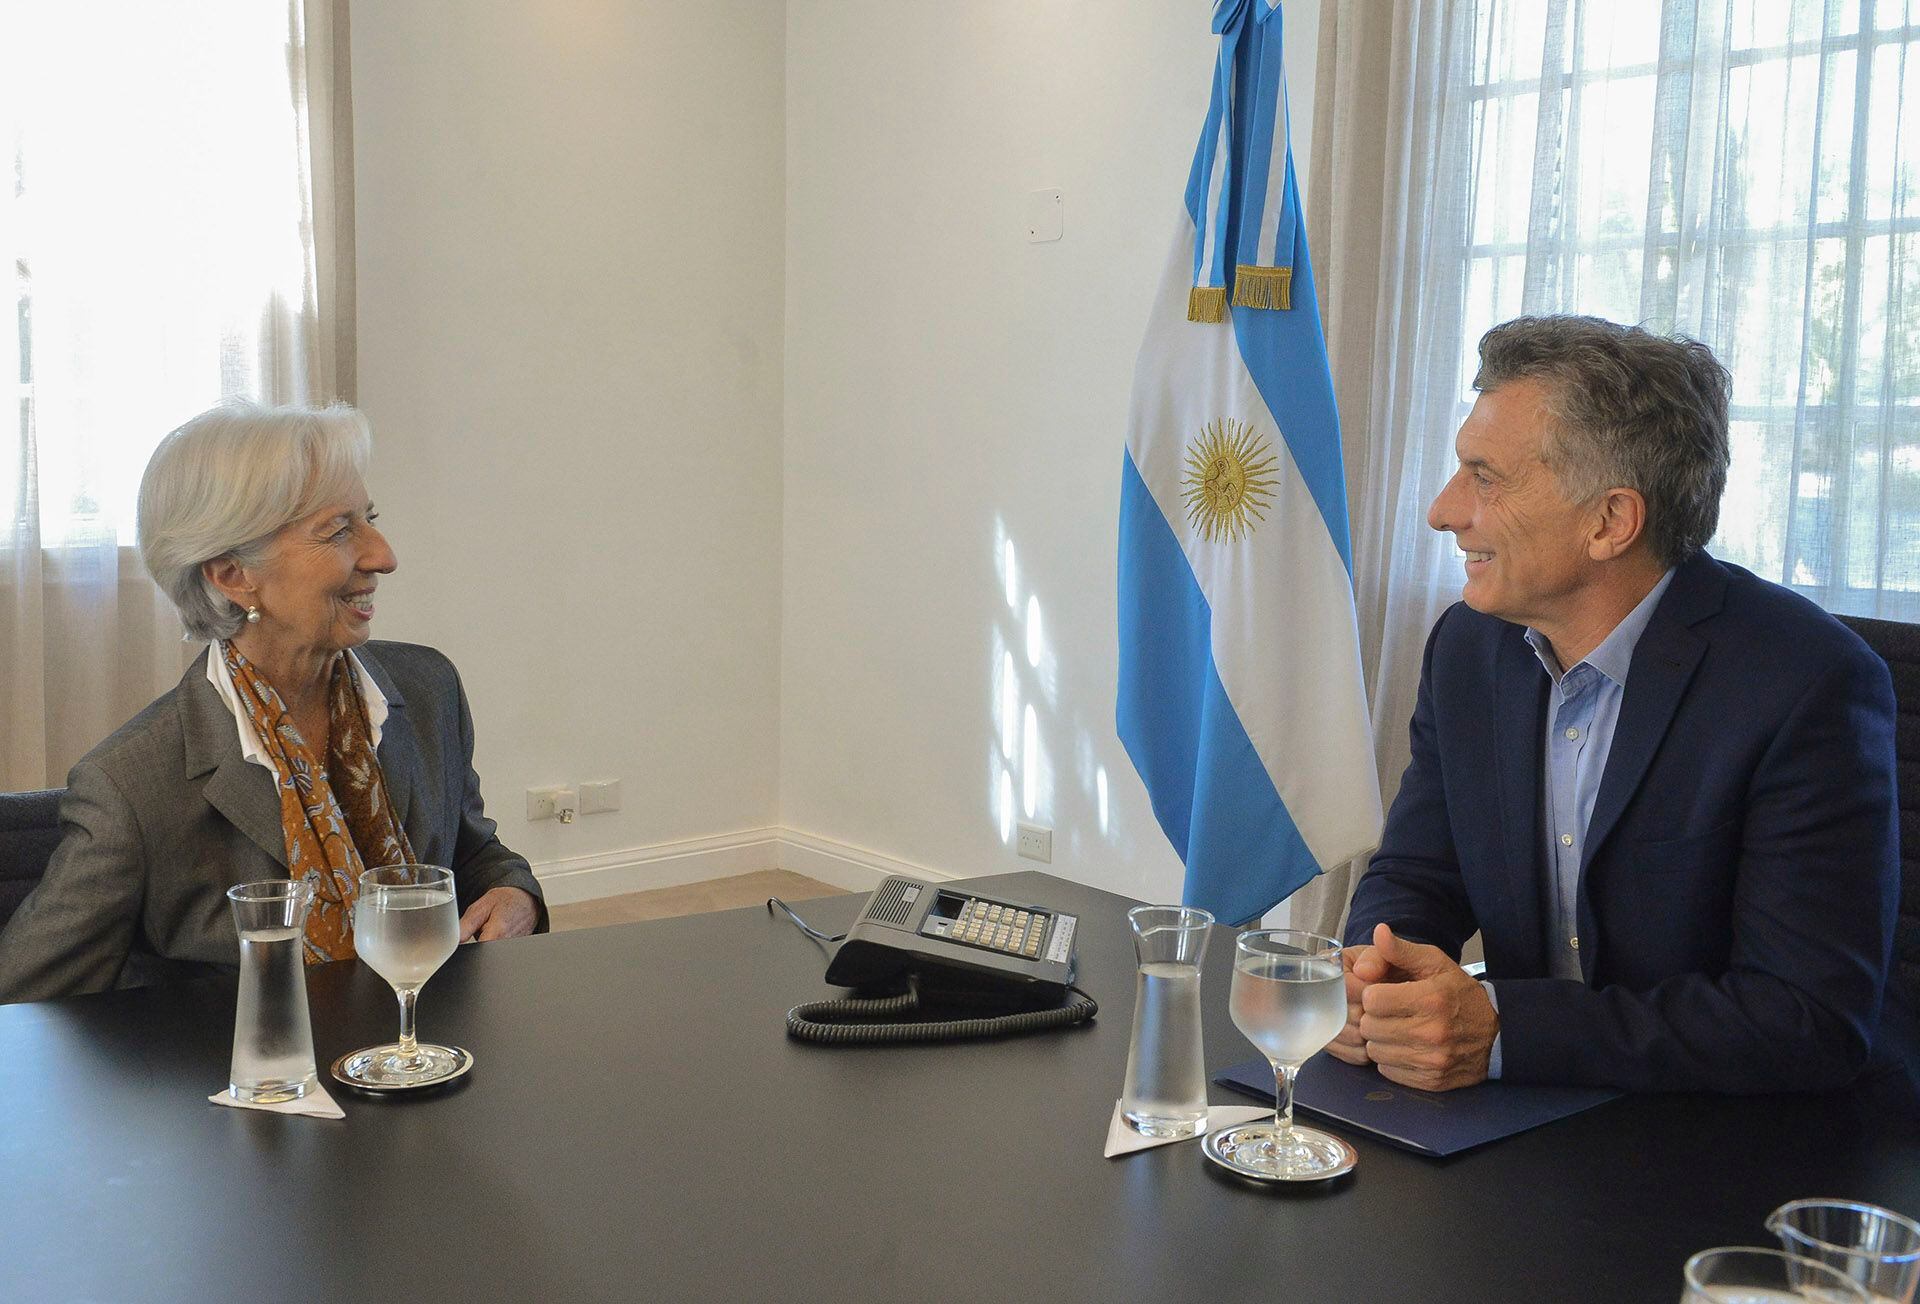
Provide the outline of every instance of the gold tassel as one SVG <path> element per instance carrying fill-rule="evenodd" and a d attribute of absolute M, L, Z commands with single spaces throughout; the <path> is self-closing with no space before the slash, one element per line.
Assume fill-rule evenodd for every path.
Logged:
<path fill-rule="evenodd" d="M 1237 265 L 1232 303 L 1237 306 L 1277 310 L 1286 310 L 1291 308 L 1291 267 L 1269 267 L 1246 265 Z"/>
<path fill-rule="evenodd" d="M 1187 316 L 1189 321 L 1203 323 L 1221 323 L 1226 319 L 1227 303 L 1227 293 L 1224 287 L 1195 286 L 1191 289 Z"/>

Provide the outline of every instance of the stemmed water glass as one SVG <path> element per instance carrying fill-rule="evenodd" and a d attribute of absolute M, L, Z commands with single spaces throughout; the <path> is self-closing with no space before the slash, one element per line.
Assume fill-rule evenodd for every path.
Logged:
<path fill-rule="evenodd" d="M 400 1022 L 398 1041 L 350 1052 L 334 1064 L 334 1075 L 351 1085 L 377 1090 L 402 1090 L 433 1085 L 461 1075 L 471 1067 L 472 1055 L 462 1048 L 419 1043 L 415 1034 L 415 1007 L 419 991 L 458 946 L 458 916 L 452 871 L 442 867 L 407 864 L 370 868 L 361 874 L 354 912 L 355 946 L 359 956 L 392 986 L 399 1002 Z"/>
<path fill-rule="evenodd" d="M 1217 1144 L 1229 1168 L 1272 1180 L 1308 1180 L 1336 1176 L 1351 1169 L 1356 1159 L 1353 1149 L 1334 1135 L 1293 1124 L 1293 1088 L 1300 1064 L 1325 1047 L 1344 1026 L 1348 1013 L 1340 943 L 1331 938 L 1300 930 L 1251 930 L 1238 937 L 1230 993 L 1230 1013 L 1235 1026 L 1266 1056 L 1276 1075 L 1275 1121 L 1234 1129 Z"/>

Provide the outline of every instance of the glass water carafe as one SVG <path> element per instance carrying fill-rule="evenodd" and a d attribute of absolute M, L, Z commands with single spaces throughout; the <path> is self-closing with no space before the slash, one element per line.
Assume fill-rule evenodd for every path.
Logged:
<path fill-rule="evenodd" d="M 1208 1111 L 1202 1034 L 1200 971 L 1214 919 L 1208 911 L 1186 906 L 1140 906 L 1128 911 L 1137 957 L 1136 1001 L 1121 1110 L 1127 1124 L 1145 1136 L 1172 1138 L 1196 1136 L 1204 1130 Z"/>
<path fill-rule="evenodd" d="M 257 1103 L 272 1103 L 302 1098 L 316 1086 L 317 1075 L 304 973 L 303 936 L 313 891 L 311 883 L 280 880 L 237 885 L 228 891 L 240 943 L 240 967 L 231 1064 L 229 1093 L 234 1099 Z"/>

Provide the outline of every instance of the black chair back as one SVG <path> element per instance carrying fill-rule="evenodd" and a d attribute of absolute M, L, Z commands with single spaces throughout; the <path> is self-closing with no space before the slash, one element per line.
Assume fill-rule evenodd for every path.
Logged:
<path fill-rule="evenodd" d="M 1909 1009 L 1920 1010 L 1920 625 L 1841 615 L 1840 619 L 1887 662 L 1892 676 L 1896 702 L 1896 748 L 1902 887 L 1891 979 L 1903 996 Z"/>
<path fill-rule="evenodd" d="M 57 810 L 65 789 L 0 794 L 0 928 L 40 880 L 62 833 Z"/>

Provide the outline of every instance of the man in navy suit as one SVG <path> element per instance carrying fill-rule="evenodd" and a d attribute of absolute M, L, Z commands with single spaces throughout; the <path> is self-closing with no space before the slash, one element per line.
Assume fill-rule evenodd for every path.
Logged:
<path fill-rule="evenodd" d="M 1872 1059 L 1905 1058 L 1903 1021 L 1886 989 L 1899 886 L 1892 691 L 1887 666 L 1845 627 L 1801 596 L 1706 555 L 1726 478 L 1728 375 L 1703 345 L 1583 317 L 1509 321 L 1482 338 L 1477 402 L 1456 437 L 1459 468 L 1429 508 L 1430 526 L 1453 534 L 1465 555 L 1464 601 L 1445 611 L 1430 633 L 1411 730 L 1412 757 L 1374 857 L 1354 896 L 1346 938 L 1350 1021 L 1330 1050 L 1405 1085 L 1440 1091 L 1489 1079 L 1727 1092 L 1819 1089 L 1851 1081 Z M 1456 961 L 1472 933 L 1482 933 L 1488 971 L 1477 982 Z"/>

